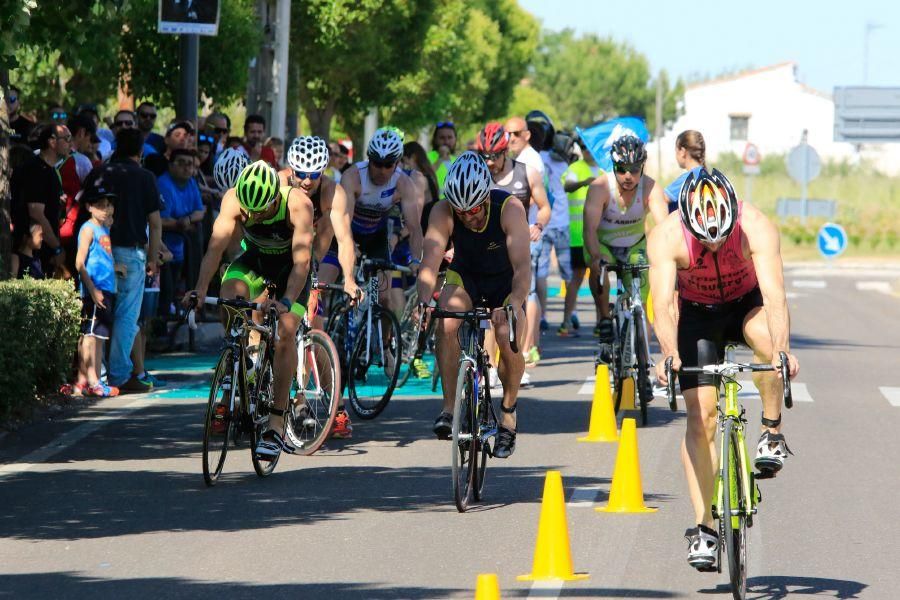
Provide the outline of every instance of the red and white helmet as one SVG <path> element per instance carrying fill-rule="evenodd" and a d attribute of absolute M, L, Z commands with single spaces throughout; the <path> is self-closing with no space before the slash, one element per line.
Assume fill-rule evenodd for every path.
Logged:
<path fill-rule="evenodd" d="M 480 152 L 493 154 L 506 151 L 508 147 L 509 135 L 505 130 L 502 124 L 498 122 L 489 122 L 479 133 L 476 140 L 475 149 Z"/>
<path fill-rule="evenodd" d="M 692 235 L 702 242 L 715 243 L 724 241 L 733 230 L 738 216 L 738 202 L 733 186 L 726 176 L 716 169 L 709 173 L 704 167 L 697 172 L 689 174 L 680 191 L 678 205 L 682 221 Z"/>
<path fill-rule="evenodd" d="M 451 165 L 445 180 L 443 190 L 444 196 L 454 209 L 461 211 L 469 211 L 483 203 L 490 195 L 492 180 L 488 166 L 478 153 L 471 151 L 465 151 Z"/>

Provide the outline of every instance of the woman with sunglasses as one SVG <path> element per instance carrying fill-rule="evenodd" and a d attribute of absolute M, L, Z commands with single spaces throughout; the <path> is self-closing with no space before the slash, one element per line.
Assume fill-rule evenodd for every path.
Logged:
<path fill-rule="evenodd" d="M 610 151 L 613 164 L 613 171 L 597 178 L 590 184 L 584 207 L 584 243 L 585 257 L 589 262 L 592 273 L 599 274 L 601 264 L 633 264 L 646 262 L 646 235 L 649 225 L 645 219 L 651 212 L 656 223 L 660 223 L 668 214 L 667 204 L 661 186 L 643 172 L 647 154 L 643 141 L 632 135 L 625 135 L 614 141 Z M 598 301 L 601 315 L 598 330 L 601 344 L 612 344 L 614 335 L 609 302 L 609 276 L 598 289 L 595 276 L 589 281 Z M 648 279 L 644 278 L 642 284 L 642 297 L 646 305 L 649 289 Z"/>

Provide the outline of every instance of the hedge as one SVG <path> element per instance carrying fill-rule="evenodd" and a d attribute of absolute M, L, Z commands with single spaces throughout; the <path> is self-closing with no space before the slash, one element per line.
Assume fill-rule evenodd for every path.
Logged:
<path fill-rule="evenodd" d="M 4 419 L 23 410 L 29 409 L 38 395 L 56 391 L 69 374 L 79 335 L 81 316 L 81 302 L 71 282 L 55 280 L 35 280 L 27 279 L 0 281 L 0 414 Z"/>

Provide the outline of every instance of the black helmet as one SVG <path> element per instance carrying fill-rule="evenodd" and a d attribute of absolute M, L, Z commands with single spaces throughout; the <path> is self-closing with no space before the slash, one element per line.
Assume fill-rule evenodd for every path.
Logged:
<path fill-rule="evenodd" d="M 555 134 L 550 152 L 554 157 L 571 164 L 577 158 L 572 151 L 575 144 L 575 137 L 573 133 L 562 130 Z"/>
<path fill-rule="evenodd" d="M 533 126 L 541 131 L 543 142 L 541 146 L 541 150 L 551 150 L 555 133 L 555 128 L 552 121 L 548 115 L 542 111 L 538 110 L 532 110 L 526 115 L 525 120 L 530 130 Z"/>
<path fill-rule="evenodd" d="M 647 153 L 643 141 L 633 135 L 626 135 L 619 138 L 613 142 L 610 151 L 612 162 L 615 164 L 636 164 L 643 163 L 647 158 Z"/>

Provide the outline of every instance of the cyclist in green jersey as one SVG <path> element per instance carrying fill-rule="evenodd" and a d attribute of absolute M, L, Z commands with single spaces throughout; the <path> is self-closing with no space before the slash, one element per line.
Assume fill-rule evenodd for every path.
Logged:
<path fill-rule="evenodd" d="M 279 179 L 275 170 L 262 161 L 258 161 L 243 169 L 234 187 L 225 194 L 200 270 L 195 290 L 184 295 L 186 305 L 193 294 L 203 303 L 211 279 L 217 271 L 224 252 L 233 238 L 243 236 L 244 251 L 230 265 L 223 276 L 220 294 L 222 298 L 241 297 L 264 303 L 267 311 L 274 306 L 279 315 L 279 337 L 276 343 L 274 370 L 275 408 L 271 411 L 268 429 L 262 436 L 255 453 L 262 459 L 273 460 L 284 450 L 291 452 L 295 450 L 284 440 L 284 412 L 287 407 L 292 375 L 296 371 L 298 358 L 295 339 L 309 295 L 309 275 L 313 232 L 313 204 L 301 189 L 288 186 L 279 187 Z M 276 286 L 275 297 L 267 296 L 266 279 Z"/>

